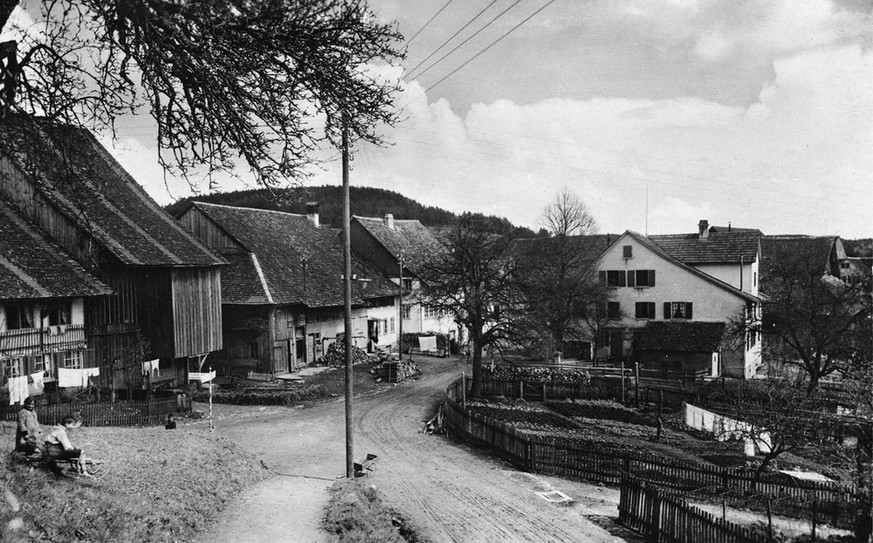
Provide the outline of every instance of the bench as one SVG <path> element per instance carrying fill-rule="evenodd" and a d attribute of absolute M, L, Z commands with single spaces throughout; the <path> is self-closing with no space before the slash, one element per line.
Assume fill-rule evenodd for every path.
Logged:
<path fill-rule="evenodd" d="M 361 477 L 370 473 L 374 471 L 377 455 L 371 454 L 368 453 L 366 459 L 362 462 L 358 463 L 358 462 L 353 463 L 355 477 Z"/>

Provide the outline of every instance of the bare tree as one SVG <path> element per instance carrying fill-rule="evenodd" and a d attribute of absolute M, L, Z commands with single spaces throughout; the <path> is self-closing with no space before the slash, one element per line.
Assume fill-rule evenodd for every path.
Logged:
<path fill-rule="evenodd" d="M 542 343 L 549 357 L 554 350 L 563 350 L 566 341 L 590 338 L 590 322 L 604 317 L 611 291 L 597 279 L 596 257 L 608 247 L 605 238 L 590 235 L 596 232 L 596 222 L 584 202 L 565 187 L 543 213 L 543 221 L 549 233 L 549 237 L 515 241 L 512 253 L 516 261 L 516 279 L 523 294 L 517 322 L 524 331 Z"/>
<path fill-rule="evenodd" d="M 854 366 L 869 364 L 873 353 L 871 326 L 871 294 L 867 283 L 846 283 L 828 272 L 828 240 L 821 239 L 788 241 L 774 247 L 761 272 L 762 307 L 758 314 L 736 319 L 733 327 L 740 334 L 760 334 L 764 341 L 764 354 L 769 361 L 799 368 L 807 377 L 806 389 L 809 394 L 815 390 L 822 379 L 838 372 L 851 372 Z"/>
<path fill-rule="evenodd" d="M 550 236 L 561 237 L 595 234 L 598 230 L 596 221 L 585 203 L 565 185 L 559 192 L 553 201 L 543 210 L 543 225 Z"/>
<path fill-rule="evenodd" d="M 14 30 L 11 18 L 19 0 L 0 0 L 0 26 L 16 37 L 0 44 L 0 124 L 20 123 L 36 115 L 57 123 L 89 127 L 113 127 L 116 117 L 137 107 L 141 95 L 157 123 L 160 164 L 189 179 L 193 173 L 238 170 L 240 158 L 260 183 L 271 187 L 299 175 L 321 141 L 338 147 L 344 125 L 352 138 L 381 143 L 377 125 L 394 122 L 393 97 L 398 86 L 383 79 L 372 65 L 402 58 L 397 44 L 401 38 L 394 25 L 381 23 L 363 0 L 61 0 L 40 3 L 41 12 L 30 27 Z"/>
<path fill-rule="evenodd" d="M 448 251 L 431 261 L 420 275 L 423 297 L 433 306 L 454 315 L 456 321 L 467 329 L 472 346 L 472 370 L 471 396 L 481 396 L 482 376 L 482 355 L 485 347 L 498 345 L 502 341 L 508 339 L 511 325 L 511 314 L 509 310 L 517 301 L 510 262 L 504 257 L 509 239 L 486 230 L 486 218 L 481 215 L 465 213 L 444 234 L 443 239 Z"/>

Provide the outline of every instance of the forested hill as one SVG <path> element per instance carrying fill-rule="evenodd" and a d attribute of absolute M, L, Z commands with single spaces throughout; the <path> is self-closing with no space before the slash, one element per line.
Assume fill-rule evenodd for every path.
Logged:
<path fill-rule="evenodd" d="M 225 205 L 284 211 L 299 214 L 305 214 L 305 204 L 310 201 L 319 202 L 320 223 L 336 226 L 342 225 L 342 186 L 320 186 L 277 190 L 274 195 L 265 189 L 257 189 L 205 195 L 181 199 L 177 202 L 166 207 L 170 213 L 175 215 L 186 207 L 189 201 L 199 201 Z M 396 192 L 376 188 L 351 186 L 350 191 L 350 210 L 352 215 L 372 217 L 382 217 L 389 212 L 397 219 L 417 219 L 426 226 L 448 225 L 457 216 L 453 213 L 433 206 L 425 206 Z M 530 229 L 513 225 L 504 217 L 487 216 L 488 223 L 492 232 L 519 237 L 530 237 L 536 235 Z"/>

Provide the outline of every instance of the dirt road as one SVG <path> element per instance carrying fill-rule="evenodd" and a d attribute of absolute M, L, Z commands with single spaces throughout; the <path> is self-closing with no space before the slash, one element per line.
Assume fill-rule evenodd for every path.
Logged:
<path fill-rule="evenodd" d="M 419 433 L 423 421 L 432 415 L 446 385 L 460 375 L 461 368 L 455 360 L 421 358 L 422 378 L 399 384 L 380 394 L 357 398 L 354 404 L 355 455 L 358 459 L 369 453 L 378 455 L 376 469 L 369 481 L 382 491 L 388 502 L 403 512 L 432 542 L 603 542 L 626 541 L 608 517 L 616 515 L 616 490 L 523 473 L 478 451 L 442 437 Z M 239 498 L 218 523 L 201 540 L 205 542 L 267 541 L 326 542 L 328 538 L 318 525 L 331 483 L 345 472 L 344 402 L 338 401 L 306 409 L 216 407 L 216 429 L 256 455 L 276 475 Z"/>

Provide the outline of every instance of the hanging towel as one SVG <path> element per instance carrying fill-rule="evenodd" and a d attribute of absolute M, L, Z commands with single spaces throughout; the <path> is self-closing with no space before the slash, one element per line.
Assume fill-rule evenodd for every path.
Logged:
<path fill-rule="evenodd" d="M 10 405 L 14 405 L 16 403 L 23 403 L 24 399 L 29 396 L 28 381 L 28 376 L 15 377 L 11 377 L 8 382 Z"/>
<path fill-rule="evenodd" d="M 29 378 L 29 396 L 35 396 L 42 395 L 44 392 L 44 372 L 38 372 L 30 375 Z"/>
<path fill-rule="evenodd" d="M 82 373 L 82 386 L 88 386 L 90 383 L 90 377 L 94 377 L 99 376 L 100 370 L 97 366 L 92 368 L 87 368 L 80 370 Z"/>
<path fill-rule="evenodd" d="M 62 388 L 81 386 L 81 377 L 80 370 L 64 368 L 58 368 L 58 386 Z"/>
<path fill-rule="evenodd" d="M 437 340 L 436 336 L 423 336 L 418 338 L 419 347 L 422 352 L 437 352 Z"/>

